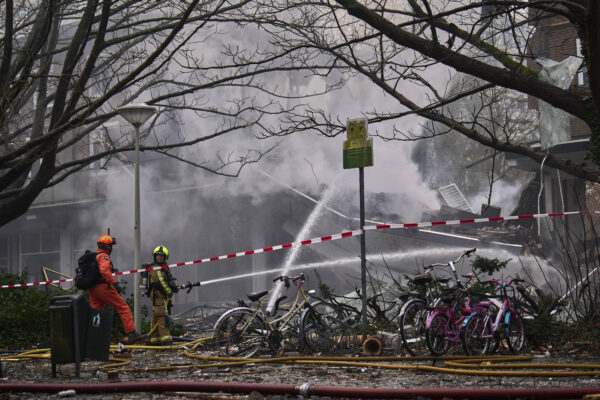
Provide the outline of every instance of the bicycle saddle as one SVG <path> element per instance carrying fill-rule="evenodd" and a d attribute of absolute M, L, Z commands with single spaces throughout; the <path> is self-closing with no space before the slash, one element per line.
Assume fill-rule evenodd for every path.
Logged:
<path fill-rule="evenodd" d="M 412 278 L 412 282 L 416 285 L 424 285 L 432 281 L 433 280 L 432 276 L 428 273 L 423 274 L 419 275 L 418 275 Z"/>
<path fill-rule="evenodd" d="M 256 301 L 268 293 L 268 292 L 266 289 L 265 291 L 253 293 L 247 294 L 247 296 L 252 302 Z"/>

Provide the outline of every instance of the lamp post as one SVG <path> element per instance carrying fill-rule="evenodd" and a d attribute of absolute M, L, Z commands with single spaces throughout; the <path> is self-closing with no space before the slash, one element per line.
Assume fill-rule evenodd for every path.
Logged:
<path fill-rule="evenodd" d="M 156 109 L 144 103 L 134 103 L 117 108 L 117 112 L 135 128 L 135 199 L 134 211 L 135 215 L 134 238 L 135 238 L 134 257 L 134 269 L 139 270 L 141 266 L 140 255 L 140 198 L 139 175 L 139 130 L 140 126 L 156 113 Z M 140 285 L 140 273 L 134 274 L 134 321 L 137 333 L 141 333 Z"/>

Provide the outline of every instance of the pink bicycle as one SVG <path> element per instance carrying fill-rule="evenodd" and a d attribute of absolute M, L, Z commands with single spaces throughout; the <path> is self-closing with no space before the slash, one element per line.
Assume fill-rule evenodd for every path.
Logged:
<path fill-rule="evenodd" d="M 494 280 L 486 281 L 481 283 L 492 283 L 500 286 L 500 295 L 502 303 L 497 313 L 494 313 L 491 301 L 480 302 L 475 310 L 465 318 L 461 333 L 462 345 L 465 352 L 470 355 L 481 355 L 490 353 L 496 350 L 503 336 L 508 347 L 513 352 L 517 352 L 521 351 L 524 345 L 525 337 L 525 332 L 522 318 L 516 310 L 511 299 L 515 294 L 512 285 L 524 281 L 520 279 L 512 279 L 509 283 L 504 283 Z M 511 296 L 509 296 L 508 289 L 512 291 Z"/>
<path fill-rule="evenodd" d="M 475 311 L 479 310 L 478 306 L 473 307 L 473 302 L 471 294 L 471 287 L 475 280 L 472 273 L 463 277 L 470 279 L 465 287 L 458 277 L 455 266 L 464 256 L 468 257 L 476 251 L 476 249 L 466 250 L 457 260 L 448 263 L 452 270 L 456 281 L 456 285 L 448 289 L 444 289 L 433 305 L 428 306 L 429 314 L 425 326 L 425 338 L 428 349 L 434 355 L 442 355 L 446 354 L 452 342 L 459 343 L 461 339 L 460 335 L 463 321 Z"/>

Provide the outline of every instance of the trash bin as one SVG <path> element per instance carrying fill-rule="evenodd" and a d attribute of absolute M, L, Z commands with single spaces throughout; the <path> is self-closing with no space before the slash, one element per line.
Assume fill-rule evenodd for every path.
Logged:
<path fill-rule="evenodd" d="M 110 343 L 113 317 L 113 313 L 111 311 L 103 310 L 98 310 L 90 307 L 87 329 L 85 352 L 85 358 L 98 361 L 108 361 L 110 350 Z"/>
<path fill-rule="evenodd" d="M 56 364 L 63 363 L 76 363 L 76 376 L 80 378 L 80 362 L 87 358 L 102 361 L 108 360 L 110 344 L 110 336 L 112 325 L 112 312 L 91 308 L 82 294 L 66 296 L 58 296 L 51 299 L 49 308 L 51 329 L 50 340 L 52 371 L 52 376 L 56 377 Z"/>
<path fill-rule="evenodd" d="M 82 294 L 68 296 L 58 296 L 51 299 L 49 308 L 51 329 L 50 339 L 51 343 L 51 360 L 55 363 L 70 363 L 78 361 L 83 361 L 85 355 L 80 349 L 84 348 L 85 340 L 85 328 L 88 322 L 89 306 Z"/>

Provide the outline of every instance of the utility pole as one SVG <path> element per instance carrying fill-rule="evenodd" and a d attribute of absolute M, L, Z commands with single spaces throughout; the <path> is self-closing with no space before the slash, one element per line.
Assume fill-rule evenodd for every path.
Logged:
<path fill-rule="evenodd" d="M 361 281 L 362 303 L 362 319 L 363 341 L 366 340 L 368 327 L 367 314 L 367 298 L 366 275 L 366 236 L 363 228 L 365 224 L 364 183 L 364 168 L 359 166 L 359 185 L 360 207 L 360 224 L 362 232 L 360 239 L 361 247 Z"/>

